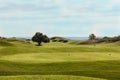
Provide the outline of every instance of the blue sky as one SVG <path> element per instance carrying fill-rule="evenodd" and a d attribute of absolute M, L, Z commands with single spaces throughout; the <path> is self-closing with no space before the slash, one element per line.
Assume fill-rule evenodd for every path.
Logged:
<path fill-rule="evenodd" d="M 35 32 L 41 32 L 48 35 L 49 36 L 76 36 L 74 37 L 81 36 L 87 36 L 92 33 L 96 34 L 98 36 L 113 36 L 120 35 L 120 0 L 0 0 L 0 36 L 12 37 L 15 36 L 33 36 Z"/>

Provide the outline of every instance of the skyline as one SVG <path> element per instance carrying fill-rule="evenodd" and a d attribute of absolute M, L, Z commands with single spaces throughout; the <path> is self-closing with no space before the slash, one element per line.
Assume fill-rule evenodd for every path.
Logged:
<path fill-rule="evenodd" d="M 76 37 L 82 37 L 87 36 L 92 33 L 96 34 L 96 36 L 115 36 L 120 35 L 120 0 L 4 0 L 0 0 L 0 36 L 11 37 L 27 37 L 32 36 L 37 32 L 41 32 L 49 36 L 57 36 Z"/>

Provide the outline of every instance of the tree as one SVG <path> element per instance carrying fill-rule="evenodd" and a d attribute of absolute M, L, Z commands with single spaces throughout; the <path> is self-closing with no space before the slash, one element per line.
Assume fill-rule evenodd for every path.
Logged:
<path fill-rule="evenodd" d="M 95 46 L 95 42 L 96 36 L 94 34 L 90 34 L 89 36 L 89 40 L 93 43 L 94 43 L 94 47 Z"/>
<path fill-rule="evenodd" d="M 89 40 L 95 40 L 96 38 L 97 37 L 93 34 L 90 34 L 89 36 Z"/>
<path fill-rule="evenodd" d="M 37 42 L 39 47 L 40 46 L 41 46 L 42 41 L 43 42 L 46 43 L 50 42 L 49 38 L 45 35 L 41 34 L 43 33 L 37 32 L 36 33 L 32 38 L 32 41 L 35 42 Z"/>

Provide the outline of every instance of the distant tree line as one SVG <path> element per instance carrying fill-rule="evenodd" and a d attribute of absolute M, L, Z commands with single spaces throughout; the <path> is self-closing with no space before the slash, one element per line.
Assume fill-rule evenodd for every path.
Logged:
<path fill-rule="evenodd" d="M 52 37 L 50 38 L 46 35 L 42 33 L 38 32 L 36 32 L 34 36 L 33 35 L 32 39 L 23 39 L 19 39 L 15 37 L 9 38 L 1 37 L 0 35 L 0 40 L 4 40 L 12 42 L 14 41 L 25 42 L 30 43 L 31 41 L 32 40 L 34 42 L 38 43 L 38 46 L 41 46 L 42 44 L 42 42 L 47 43 L 51 42 L 49 41 L 55 42 L 59 42 L 66 43 L 70 40 L 69 39 L 61 37 Z M 115 42 L 120 41 L 120 36 L 110 37 L 106 37 L 108 36 L 101 38 L 97 38 L 95 34 L 90 34 L 89 37 L 89 39 L 84 41 L 81 41 L 77 44 L 94 44 L 95 46 L 96 43 L 109 42 Z"/>
<path fill-rule="evenodd" d="M 106 42 L 115 42 L 120 41 L 120 36 L 116 36 L 114 37 L 104 37 L 101 39 L 97 39 L 97 43 Z"/>
<path fill-rule="evenodd" d="M 0 35 L 0 39 L 7 39 L 5 37 L 1 37 Z"/>
<path fill-rule="evenodd" d="M 89 36 L 89 40 L 84 41 L 79 44 L 94 44 L 95 46 L 95 43 L 99 43 L 106 42 L 110 43 L 111 42 L 116 42 L 120 41 L 120 36 L 110 37 L 106 37 L 108 36 L 101 38 L 96 38 L 95 34 L 90 34 Z"/>

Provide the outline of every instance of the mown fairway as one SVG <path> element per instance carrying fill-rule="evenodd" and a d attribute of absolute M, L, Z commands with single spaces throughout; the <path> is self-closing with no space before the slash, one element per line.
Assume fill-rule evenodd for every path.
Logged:
<path fill-rule="evenodd" d="M 53 42 L 46 44 L 42 44 L 44 45 L 39 47 L 32 43 L 31 44 L 24 42 L 14 42 L 4 43 L 3 41 L 1 46 L 0 44 L 0 80 L 120 80 L 120 49 L 119 42 L 115 43 L 107 43 L 97 44 L 96 46 L 90 45 L 77 45 L 66 43 Z"/>

